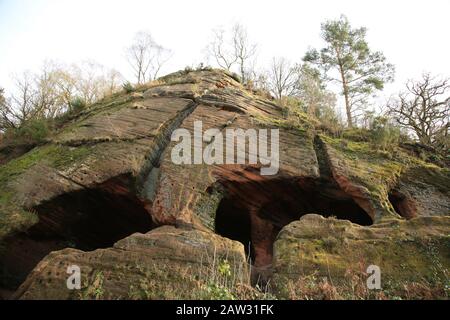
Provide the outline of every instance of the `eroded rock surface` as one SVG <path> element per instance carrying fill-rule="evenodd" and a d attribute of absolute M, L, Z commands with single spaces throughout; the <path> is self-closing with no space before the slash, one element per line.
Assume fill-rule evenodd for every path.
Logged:
<path fill-rule="evenodd" d="M 428 288 L 424 296 L 417 295 L 416 298 L 432 298 L 447 296 L 445 284 L 448 280 L 450 237 L 448 231 L 450 217 L 421 217 L 406 221 L 394 220 L 367 227 L 359 226 L 348 221 L 338 220 L 311 214 L 303 216 L 299 221 L 291 223 L 281 231 L 274 245 L 273 280 L 280 296 L 287 298 L 307 298 L 307 290 L 302 290 L 314 283 L 313 279 L 325 279 L 330 284 L 341 290 L 338 294 L 343 298 L 361 298 L 356 291 L 363 291 L 365 297 L 371 297 L 365 281 L 371 273 L 367 268 L 372 265 L 379 267 L 381 278 L 381 289 L 390 294 L 389 298 L 396 296 L 407 298 L 415 288 Z M 433 293 L 436 296 L 426 296 Z"/>
<path fill-rule="evenodd" d="M 230 267 L 230 278 L 237 283 L 246 283 L 248 274 L 243 245 L 238 242 L 223 238 L 210 232 L 195 230 L 184 230 L 169 226 L 163 226 L 145 234 L 134 234 L 118 242 L 111 248 L 88 252 L 72 249 L 67 249 L 51 253 L 43 260 L 37 266 L 15 294 L 14 298 L 25 299 L 198 299 L 210 297 L 207 289 L 208 281 L 213 281 L 217 277 L 215 268 L 226 260 Z M 67 268 L 73 265 L 80 266 L 82 286 L 82 290 L 68 290 L 66 283 L 68 277 Z"/>
<path fill-rule="evenodd" d="M 397 212 L 406 218 L 410 218 L 418 216 L 446 216 L 450 211 L 450 175 L 444 174 L 435 168 L 423 167 L 415 167 L 405 171 L 400 177 L 398 183 L 391 192 L 390 197 L 393 204 Z"/>
<path fill-rule="evenodd" d="M 392 250 L 393 256 L 382 256 L 388 261 L 388 274 L 395 275 L 398 270 L 393 267 L 408 250 L 414 253 L 421 267 L 420 276 L 429 274 L 423 267 L 431 263 L 421 251 L 421 239 L 436 238 L 441 246 L 449 232 L 449 171 L 429 164 L 400 152 L 393 159 L 379 153 L 367 143 L 350 141 L 320 134 L 307 116 L 293 124 L 284 119 L 284 108 L 247 90 L 231 76 L 217 69 L 173 73 L 133 92 L 115 94 L 73 116 L 47 143 L 21 155 L 0 160 L 0 295 L 7 299 L 22 284 L 13 297 L 26 299 L 129 298 L 212 298 L 211 274 L 217 274 L 218 263 L 231 264 L 239 276 L 229 275 L 233 280 L 263 285 L 276 282 L 277 291 L 285 298 L 289 280 L 294 281 L 300 267 L 306 272 L 323 271 L 324 258 L 337 262 L 331 269 L 339 279 L 345 269 L 357 262 L 357 252 L 381 262 L 368 252 L 371 247 L 378 253 Z M 237 137 L 225 139 L 227 129 L 279 129 L 279 168 L 275 175 L 261 175 L 261 164 L 174 164 L 171 151 L 178 142 L 170 140 L 175 129 L 183 129 L 193 133 L 195 123 L 201 121 L 203 131 L 214 128 L 224 134 L 224 151 L 231 139 L 237 146 Z M 80 265 L 84 277 L 81 292 L 66 289 L 67 267 L 71 264 Z M 337 254 L 320 251 L 319 258 L 313 255 L 317 243 L 332 236 L 337 238 Z M 448 256 L 440 246 L 436 255 L 448 270 Z M 405 247 L 393 245 L 403 237 L 415 239 Z M 242 147 L 247 160 L 253 153 L 247 139 Z M 204 261 L 205 253 L 217 252 L 216 259 Z M 204 150 L 213 142 L 203 138 L 200 149 Z M 306 216 L 311 212 L 330 219 Z M 193 143 L 191 153 L 197 150 Z"/>

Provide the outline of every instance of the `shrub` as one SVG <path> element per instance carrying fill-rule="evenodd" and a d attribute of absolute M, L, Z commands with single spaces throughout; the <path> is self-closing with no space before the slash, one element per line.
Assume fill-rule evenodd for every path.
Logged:
<path fill-rule="evenodd" d="M 277 104 L 278 104 L 284 109 L 283 112 L 285 117 L 289 116 L 289 114 L 299 112 L 303 112 L 304 110 L 302 102 L 300 99 L 293 97 L 284 96 L 281 98 L 276 100 Z"/>
<path fill-rule="evenodd" d="M 339 244 L 339 240 L 333 236 L 332 237 L 331 235 L 324 238 L 323 239 L 323 246 L 327 251 L 332 253 L 335 252 L 336 248 Z"/>
<path fill-rule="evenodd" d="M 126 82 L 122 85 L 122 86 L 124 90 L 126 93 L 130 93 L 134 91 L 135 89 L 133 85 L 128 81 Z"/>
<path fill-rule="evenodd" d="M 393 148 L 399 144 L 400 132 L 399 128 L 389 123 L 388 118 L 381 116 L 377 116 L 379 117 L 375 117 L 371 126 L 371 142 L 373 146 L 384 151 L 388 150 L 392 150 Z"/>
<path fill-rule="evenodd" d="M 344 129 L 342 136 L 343 138 L 357 142 L 367 142 L 371 141 L 372 133 L 372 132 L 367 129 L 363 128 L 350 128 L 345 130 Z"/>
<path fill-rule="evenodd" d="M 196 70 L 199 71 L 213 71 L 213 68 L 211 66 L 207 65 L 206 66 L 202 63 L 201 63 L 197 66 Z"/>
<path fill-rule="evenodd" d="M 44 119 L 33 119 L 35 120 L 30 120 L 24 123 L 20 128 L 14 129 L 10 137 L 10 139 L 17 143 L 38 144 L 43 142 L 47 138 L 51 131 L 50 125 L 48 120 Z"/>
<path fill-rule="evenodd" d="M 319 120 L 320 124 L 318 128 L 325 133 L 330 135 L 334 137 L 341 137 L 344 129 L 343 123 L 332 106 L 322 106 L 318 111 L 316 115 L 317 119 Z"/>
<path fill-rule="evenodd" d="M 74 97 L 70 103 L 70 112 L 72 112 L 76 113 L 80 111 L 81 110 L 86 107 L 86 103 L 84 99 L 80 97 Z"/>
<path fill-rule="evenodd" d="M 190 66 L 186 66 L 184 69 L 184 73 L 187 74 L 195 70 Z"/>
<path fill-rule="evenodd" d="M 282 110 L 283 119 L 279 121 L 283 126 L 291 129 L 296 128 L 307 132 L 312 133 L 314 129 L 320 126 L 320 124 L 316 118 L 305 113 L 302 106 L 302 101 L 294 97 L 283 97 L 275 101 L 281 106 Z"/>

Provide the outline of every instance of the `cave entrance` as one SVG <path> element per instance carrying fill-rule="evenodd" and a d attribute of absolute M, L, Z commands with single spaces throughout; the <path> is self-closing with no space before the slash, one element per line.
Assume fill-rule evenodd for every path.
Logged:
<path fill-rule="evenodd" d="M 394 189 L 389 193 L 388 197 L 391 204 L 395 211 L 401 216 L 406 219 L 410 219 L 415 217 L 417 215 L 417 211 L 416 206 L 414 201 L 411 197 L 407 196 L 398 190 Z"/>
<path fill-rule="evenodd" d="M 269 278 L 273 252 L 273 244 L 278 234 L 284 226 L 306 214 L 313 213 L 328 217 L 332 216 L 341 219 L 349 220 L 360 225 L 371 225 L 373 222 L 370 216 L 354 201 L 352 197 L 342 190 L 333 182 L 328 179 L 316 178 L 308 178 L 294 179 L 290 178 L 262 179 L 243 181 L 245 180 L 222 181 L 221 184 L 224 188 L 224 196 L 217 209 L 215 221 L 215 231 L 221 235 L 243 243 L 253 266 L 256 275 L 252 275 L 253 281 L 256 277 L 261 279 Z"/>
<path fill-rule="evenodd" d="M 154 227 L 150 214 L 146 209 L 146 203 L 136 197 L 134 192 L 130 191 L 131 180 L 130 176 L 122 176 L 108 181 L 94 188 L 71 192 L 59 196 L 32 209 L 38 214 L 39 222 L 24 232 L 16 234 L 6 239 L 4 248 L 0 256 L 0 297 L 7 297 L 8 293 L 13 293 L 37 264 L 50 252 L 70 247 L 86 251 L 110 247 L 116 242 L 135 232 L 146 233 Z"/>

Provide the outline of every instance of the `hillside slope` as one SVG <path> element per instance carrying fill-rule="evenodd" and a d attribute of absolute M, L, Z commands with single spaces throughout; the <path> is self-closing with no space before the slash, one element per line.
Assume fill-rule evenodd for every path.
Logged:
<path fill-rule="evenodd" d="M 207 298 L 260 298 L 262 294 L 249 284 L 270 285 L 271 293 L 281 298 L 309 298 L 305 293 L 309 287 L 313 297 L 323 297 L 323 277 L 341 290 L 334 291 L 331 298 L 351 297 L 348 291 L 356 275 L 361 282 L 368 264 L 379 265 L 386 280 L 383 290 L 373 293 L 376 297 L 448 297 L 448 270 L 450 262 L 450 174 L 448 169 L 427 163 L 400 149 L 390 157 L 373 149 L 368 143 L 330 137 L 316 130 L 307 117 L 294 125 L 284 120 L 282 108 L 246 89 L 230 75 L 215 69 L 172 74 L 130 93 L 122 93 L 109 97 L 74 116 L 46 143 L 0 166 L 0 284 L 3 297 L 31 299 L 69 299 L 92 298 L 102 299 Z M 196 121 L 201 121 L 204 129 L 279 129 L 279 169 L 276 175 L 260 175 L 261 165 L 237 164 L 175 164 L 170 154 L 177 142 L 171 140 L 172 134 L 178 127 L 192 132 Z M 76 264 L 81 268 L 82 290 L 68 290 L 66 268 Z M 212 142 L 201 140 L 203 150 Z"/>

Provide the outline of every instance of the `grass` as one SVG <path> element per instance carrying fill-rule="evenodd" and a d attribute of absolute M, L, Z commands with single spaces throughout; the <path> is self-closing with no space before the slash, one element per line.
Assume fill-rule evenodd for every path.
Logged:
<path fill-rule="evenodd" d="M 269 125 L 290 130 L 296 130 L 301 132 L 306 133 L 311 136 L 313 135 L 314 127 L 317 121 L 317 120 L 311 118 L 307 114 L 297 110 L 291 111 L 283 115 L 285 116 L 280 115 L 280 117 L 278 118 L 259 115 L 256 116 L 256 120 L 262 124 Z"/>
<path fill-rule="evenodd" d="M 80 295 L 80 299 L 85 300 L 98 300 L 102 299 L 105 293 L 105 291 L 103 287 L 104 280 L 104 276 L 102 271 L 99 271 L 94 273 L 94 275 L 91 280 L 88 280 L 86 284 L 85 282 L 84 289 L 79 293 Z"/>
<path fill-rule="evenodd" d="M 387 278 L 382 275 L 381 282 L 381 289 L 368 289 L 366 281 L 367 281 L 368 275 L 361 264 L 347 270 L 343 279 L 334 279 L 330 276 L 326 277 L 320 277 L 317 273 L 305 274 L 298 276 L 297 279 L 284 280 L 285 286 L 280 291 L 280 297 L 291 300 L 394 300 L 441 299 L 448 300 L 450 292 L 447 285 L 443 282 L 433 283 L 424 279 L 417 279 L 409 281 L 399 281 L 394 278 Z"/>
<path fill-rule="evenodd" d="M 270 283 L 264 286 L 257 286 L 255 287 L 251 285 L 251 277 L 252 267 L 249 256 L 246 257 L 246 261 L 234 260 L 232 256 L 227 252 L 223 255 L 218 255 L 215 249 L 212 253 L 205 250 L 205 252 L 201 260 L 202 267 L 194 277 L 199 280 L 200 285 L 200 289 L 198 293 L 194 298 L 198 299 L 217 300 L 262 300 L 277 299 L 272 293 L 272 289 Z"/>
<path fill-rule="evenodd" d="M 173 268 L 161 270 L 161 265 L 147 266 L 142 266 L 139 271 L 140 276 L 132 281 L 129 287 L 128 298 L 137 300 L 146 299 L 184 299 L 207 300 L 224 300 L 273 299 L 274 297 L 267 288 L 255 288 L 250 285 L 250 266 L 247 261 L 236 259 L 231 251 L 221 252 L 220 255 L 218 249 L 211 250 L 205 247 L 204 251 L 199 262 L 192 264 L 185 262 L 181 268 L 174 273 Z"/>

